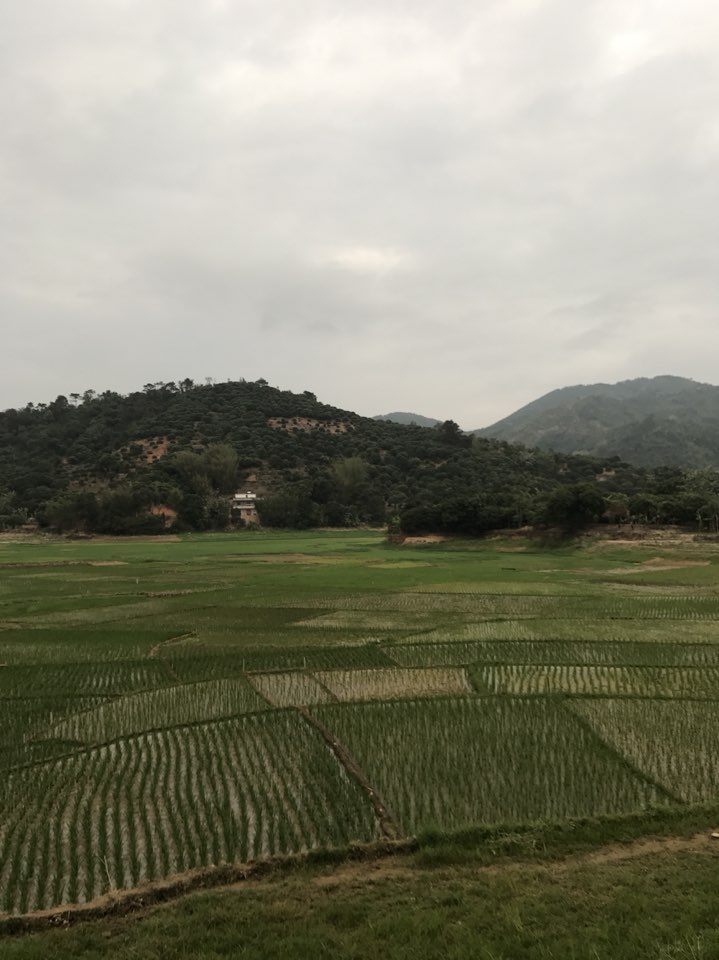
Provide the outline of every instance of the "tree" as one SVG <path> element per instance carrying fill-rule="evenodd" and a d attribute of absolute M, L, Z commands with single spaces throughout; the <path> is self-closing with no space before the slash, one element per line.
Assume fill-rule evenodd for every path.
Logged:
<path fill-rule="evenodd" d="M 577 532 L 598 521 L 604 512 L 605 506 L 604 498 L 597 487 L 589 484 L 576 484 L 557 488 L 550 496 L 546 504 L 543 517 L 544 523 L 553 526 L 557 526 L 567 532 Z"/>
<path fill-rule="evenodd" d="M 212 485 L 219 493 L 228 494 L 234 492 L 237 486 L 238 456 L 235 450 L 227 444 L 215 444 L 208 447 L 204 455 L 205 471 Z"/>
<path fill-rule="evenodd" d="M 368 477 L 369 469 L 364 460 L 357 456 L 352 456 L 333 462 L 331 472 L 336 486 L 340 503 L 354 503 Z"/>
<path fill-rule="evenodd" d="M 451 420 L 447 420 L 434 427 L 444 443 L 456 446 L 469 446 L 472 442 L 472 438 L 464 435 L 457 423 Z"/>

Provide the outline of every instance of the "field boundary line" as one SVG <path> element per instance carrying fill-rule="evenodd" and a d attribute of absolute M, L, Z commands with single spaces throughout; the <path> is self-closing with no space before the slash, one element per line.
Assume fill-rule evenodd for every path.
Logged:
<path fill-rule="evenodd" d="M 222 891 L 244 883 L 259 882 L 282 871 L 314 866 L 342 867 L 351 864 L 374 863 L 423 850 L 424 842 L 415 836 L 396 840 L 382 840 L 366 843 L 355 843 L 343 848 L 327 848 L 242 863 L 224 864 L 196 868 L 136 887 L 111 891 L 85 903 L 70 903 L 17 915 L 0 914 L 0 939 L 34 933 L 53 928 L 67 928 L 79 923 L 125 916 L 204 890 Z M 649 855 L 682 852 L 705 852 L 713 841 L 709 840 L 707 829 L 690 835 L 646 833 L 626 842 L 611 840 L 581 851 L 556 858 L 528 859 L 520 854 L 495 861 L 477 863 L 477 872 L 496 872 L 521 867 L 561 870 L 576 864 L 610 864 Z M 452 840 L 451 831 L 446 838 Z"/>
<path fill-rule="evenodd" d="M 338 697 L 324 682 L 320 680 L 315 672 L 309 674 L 315 681 L 328 695 L 331 703 L 337 703 L 341 702 Z M 375 669 L 393 669 L 392 667 L 388 668 L 384 668 L 380 667 Z M 320 672 L 331 672 L 329 671 L 317 671 Z M 340 672 L 343 668 L 339 668 Z"/>
<path fill-rule="evenodd" d="M 572 709 L 568 701 L 588 699 L 657 700 L 685 701 L 703 703 L 719 703 L 719 698 L 677 698 L 652 696 L 604 694 L 579 695 L 565 693 L 549 694 L 517 694 L 466 693 L 462 694 L 441 694 L 434 696 L 397 697 L 380 700 L 373 699 L 367 700 L 338 701 L 334 704 L 340 707 L 368 704 L 408 703 L 420 701 L 466 700 L 489 700 L 504 699 L 530 701 L 540 699 L 556 701 L 576 719 L 587 727 L 598 741 L 640 776 L 659 788 L 674 802 L 686 807 L 686 801 L 676 798 L 662 785 L 654 781 L 639 769 L 635 769 L 623 755 L 600 737 L 587 721 Z M 69 760 L 75 757 L 119 743 L 171 730 L 180 730 L 272 716 L 297 710 L 316 727 L 316 718 L 310 714 L 305 715 L 306 708 L 297 706 L 272 706 L 268 709 L 232 713 L 219 716 L 163 725 L 123 734 L 106 740 L 89 743 L 77 749 L 1 768 L 0 772 L 4 775 L 33 769 L 39 766 Z M 328 745 L 337 738 L 328 730 Z M 107 697 L 107 703 L 123 699 L 121 697 Z M 370 782 L 365 779 L 369 789 L 376 794 Z M 81 715 L 86 711 L 79 711 L 76 715 Z M 405 833 L 400 831 L 399 836 L 404 837 Z M 357 765 L 357 769 L 362 773 L 362 768 Z"/>
<path fill-rule="evenodd" d="M 273 710 L 284 709 L 286 708 L 279 707 L 271 702 L 268 696 L 264 693 L 253 683 L 251 675 L 248 672 L 242 675 L 248 684 L 268 706 L 268 712 Z"/>
<path fill-rule="evenodd" d="M 234 863 L 195 868 L 161 880 L 151 881 L 139 887 L 115 890 L 102 895 L 87 903 L 70 903 L 22 914 L 0 914 L 0 938 L 36 932 L 50 928 L 66 928 L 77 923 L 123 916 L 200 890 L 228 887 L 251 880 L 258 880 L 282 870 L 326 863 L 340 864 L 355 861 L 375 861 L 415 851 L 419 845 L 415 837 L 393 840 L 385 839 L 367 843 L 354 843 L 342 848 L 322 848 L 302 853 L 291 854 L 242 863 Z"/>
<path fill-rule="evenodd" d="M 279 713 L 288 713 L 296 708 L 287 706 L 222 715 L 217 717 L 200 719 L 154 727 L 130 733 L 126 733 L 110 739 L 90 743 L 75 750 L 23 763 L 0 768 L 0 774 L 14 773 L 33 769 L 39 766 L 70 760 L 76 757 L 117 744 L 164 732 L 195 728 L 236 721 L 241 721 L 247 718 L 259 718 L 273 716 Z M 0 784 L 0 797 L 2 788 Z"/>
<path fill-rule="evenodd" d="M 322 737 L 346 772 L 357 782 L 370 799 L 385 840 L 396 841 L 406 836 L 395 816 L 391 813 L 382 799 L 367 777 L 364 771 L 344 744 L 337 738 L 335 734 L 305 707 L 297 706 L 296 710 Z"/>
<path fill-rule="evenodd" d="M 565 711 L 599 743 L 603 749 L 618 760 L 637 777 L 659 790 L 671 803 L 683 807 L 687 805 L 685 800 L 671 791 L 657 779 L 636 765 L 616 746 L 601 736 L 588 719 L 583 716 L 573 708 L 571 697 L 565 697 L 560 702 L 561 709 Z"/>
<path fill-rule="evenodd" d="M 147 654 L 146 659 L 160 660 L 159 654 L 161 649 L 166 646 L 180 643 L 184 640 L 190 640 L 196 638 L 197 634 L 193 631 L 185 633 L 168 638 L 157 643 L 151 647 Z M 161 662 L 165 662 L 163 658 Z"/>

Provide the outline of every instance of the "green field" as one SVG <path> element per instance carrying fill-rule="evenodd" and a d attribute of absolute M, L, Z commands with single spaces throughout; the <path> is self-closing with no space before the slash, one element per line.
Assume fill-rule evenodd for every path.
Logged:
<path fill-rule="evenodd" d="M 375 813 L 380 801 L 399 836 L 590 816 L 634 816 L 657 808 L 719 803 L 719 545 L 687 539 L 636 545 L 588 540 L 582 547 L 547 550 L 520 539 L 389 547 L 378 532 L 332 533 L 253 533 L 144 540 L 0 540 L 0 912 L 13 915 L 76 903 L 199 868 L 374 841 L 387 831 Z"/>

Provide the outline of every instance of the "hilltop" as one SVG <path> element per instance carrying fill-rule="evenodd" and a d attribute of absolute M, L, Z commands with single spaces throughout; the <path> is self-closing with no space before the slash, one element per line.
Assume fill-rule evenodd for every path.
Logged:
<path fill-rule="evenodd" d="M 392 412 L 387 414 L 375 415 L 374 420 L 387 421 L 407 425 L 416 425 L 426 427 L 434 427 L 442 422 L 438 419 L 427 417 L 415 413 L 405 412 Z"/>
<path fill-rule="evenodd" d="M 555 390 L 530 403 L 489 427 L 476 431 L 477 436 L 519 443 L 567 454 L 584 454 L 599 457 L 618 457 L 640 466 L 653 467 L 660 466 L 694 467 L 719 466 L 719 387 L 675 376 L 659 376 L 654 378 L 641 378 L 610 384 L 576 385 Z"/>

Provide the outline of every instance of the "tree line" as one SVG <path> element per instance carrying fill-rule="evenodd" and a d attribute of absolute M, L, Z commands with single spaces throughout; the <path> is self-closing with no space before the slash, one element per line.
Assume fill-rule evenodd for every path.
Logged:
<path fill-rule="evenodd" d="M 240 380 L 223 383 L 153 383 L 130 395 L 91 391 L 0 413 L 0 527 L 11 528 L 33 520 L 48 530 L 112 533 L 153 533 L 165 530 L 164 508 L 179 530 L 224 529 L 230 521 L 229 501 L 234 491 L 251 486 L 259 495 L 258 505 L 263 525 L 297 528 L 389 523 L 407 533 L 436 532 L 478 535 L 492 529 L 533 524 L 574 529 L 589 522 L 677 523 L 716 532 L 719 518 L 719 474 L 713 469 L 686 471 L 676 468 L 639 469 L 619 460 L 561 455 L 464 434 L 452 420 L 431 428 L 377 421 L 318 402 L 312 392 L 293 393 L 272 387 L 264 380 Z"/>

